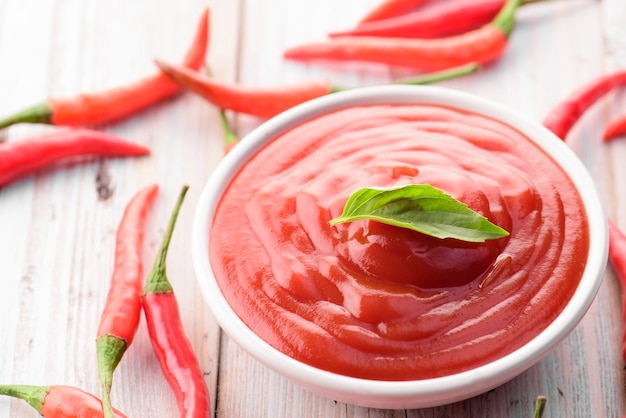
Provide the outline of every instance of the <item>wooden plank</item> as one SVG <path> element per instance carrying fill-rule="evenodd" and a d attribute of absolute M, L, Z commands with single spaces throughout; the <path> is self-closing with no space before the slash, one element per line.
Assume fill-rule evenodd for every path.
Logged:
<path fill-rule="evenodd" d="M 621 295 L 618 281 L 609 267 L 595 303 L 576 330 L 541 362 L 501 387 L 466 401 L 422 410 L 378 410 L 339 403 L 304 390 L 262 366 L 220 332 L 196 285 L 191 260 L 191 221 L 201 189 L 222 156 L 222 132 L 217 109 L 196 96 L 187 93 L 124 121 L 97 127 L 150 146 L 154 154 L 146 158 L 68 163 L 59 169 L 47 170 L 0 190 L 0 261 L 5 277 L 0 298 L 0 333 L 4 336 L 0 353 L 0 382 L 75 385 L 98 394 L 94 339 L 112 268 L 115 231 L 125 204 L 139 188 L 156 181 L 162 189 L 148 222 L 145 259 L 149 270 L 180 185 L 192 185 L 170 249 L 168 273 L 179 299 L 183 321 L 204 372 L 219 417 L 401 417 L 480 416 L 529 417 L 537 394 L 548 396 L 547 416 L 616 417 L 626 411 L 621 354 Z M 378 84 L 415 72 L 372 65 L 311 65 L 283 61 L 282 50 L 300 43 L 323 39 L 328 32 L 351 27 L 377 0 L 296 2 L 287 0 L 188 1 L 183 8 L 175 2 L 70 0 L 59 2 L 37 2 L 33 0 L 0 0 L 0 116 L 55 95 L 70 95 L 119 85 L 154 72 L 153 57 L 178 62 L 188 45 L 201 9 L 211 6 L 211 46 L 207 60 L 218 79 L 265 86 L 316 79 L 350 87 Z M 580 85 L 605 72 L 626 67 L 626 3 L 620 0 L 570 0 L 524 6 L 504 57 L 473 77 L 445 82 L 441 85 L 471 92 L 511 107 L 539 123 L 551 107 Z M 626 110 L 623 91 L 601 100 L 572 132 L 568 141 L 590 171 L 611 219 L 626 229 L 626 190 L 620 180 L 625 174 L 626 145 L 619 141 L 604 145 L 599 139 L 606 122 Z M 117 370 L 113 399 L 129 416 L 158 417 L 177 416 L 176 402 L 154 358 L 143 320 L 134 343 Z M 0 416 L 39 416 L 23 402 L 0 398 Z M 22 125 L 0 132 L 0 138 L 12 141 L 52 129 L 44 126 Z M 243 136 L 259 125 L 262 120 L 228 112 L 237 132 Z M 96 176 L 108 173 L 112 195 L 106 200 L 98 199 Z"/>

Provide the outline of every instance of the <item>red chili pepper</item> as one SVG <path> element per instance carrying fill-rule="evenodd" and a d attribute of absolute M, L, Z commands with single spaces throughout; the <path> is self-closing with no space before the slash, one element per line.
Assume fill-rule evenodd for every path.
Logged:
<path fill-rule="evenodd" d="M 103 418 L 101 401 L 93 395 L 75 387 L 58 385 L 48 386 L 14 385 L 0 385 L 0 394 L 9 396 L 21 399 L 25 401 L 35 409 L 45 418 Z M 127 418 L 127 416 L 118 410 L 114 410 L 114 417 L 119 418 Z"/>
<path fill-rule="evenodd" d="M 331 33 L 329 37 L 350 36 L 364 36 L 414 38 L 437 38 L 460 34 L 478 28 L 491 22 L 505 5 L 505 0 L 449 0 L 445 2 L 438 2 L 424 8 L 420 8 L 409 13 L 380 20 L 360 23 L 355 29 Z M 549 0 L 521 0 L 520 5 L 524 5 Z"/>
<path fill-rule="evenodd" d="M 434 39 L 416 39 L 349 36 L 330 39 L 329 41 L 298 46 L 288 50 L 283 54 L 286 59 L 303 60 L 367 61 L 395 66 L 409 67 L 424 71 L 434 71 L 459 66 L 472 62 L 482 64 L 492 61 L 500 57 L 507 46 L 508 36 L 514 27 L 516 10 L 521 0 L 507 0 L 503 8 L 491 23 L 475 30 L 451 37 Z"/>
<path fill-rule="evenodd" d="M 140 320 L 141 303 L 140 299 L 143 288 L 143 248 L 145 221 L 158 192 L 158 185 L 151 185 L 139 191 L 130 201 L 127 205 L 117 230 L 116 239 L 114 267 L 110 287 L 98 329 L 96 343 L 99 376 L 102 388 L 102 405 L 105 417 L 109 418 L 113 417 L 110 395 L 114 371 L 132 342 Z"/>
<path fill-rule="evenodd" d="M 161 70 L 182 86 L 198 94 L 221 108 L 248 114 L 262 118 L 269 118 L 300 103 L 331 93 L 333 89 L 329 83 L 316 81 L 283 86 L 279 88 L 261 88 L 245 87 L 239 84 L 227 84 L 181 66 L 176 66 L 157 60 L 157 64 Z"/>
<path fill-rule="evenodd" d="M 592 106 L 596 101 L 616 86 L 626 83 L 626 69 L 602 76 L 585 85 L 577 90 L 565 100 L 557 105 L 548 115 L 543 124 L 564 141 L 570 130 L 588 108 Z M 624 296 L 622 314 L 626 324 L 626 236 L 609 220 L 608 224 L 609 236 L 609 260 L 616 272 L 621 283 Z M 626 364 L 626 329 L 622 345 L 623 360 Z"/>
<path fill-rule="evenodd" d="M 401 15 L 430 1 L 431 0 L 384 0 L 383 2 L 369 12 L 359 23 L 363 23 L 375 21 Z"/>
<path fill-rule="evenodd" d="M 603 135 L 603 140 L 608 141 L 626 135 L 626 114 L 620 116 L 609 123 L 605 129 Z"/>
<path fill-rule="evenodd" d="M 584 85 L 555 107 L 544 120 L 543 124 L 560 138 L 564 140 L 571 129 L 582 116 L 585 111 L 592 106 L 595 102 L 614 88 L 618 86 L 626 84 L 626 70 L 621 70 L 616 72 L 599 77 Z"/>
<path fill-rule="evenodd" d="M 221 108 L 251 115 L 262 118 L 270 118 L 294 106 L 315 98 L 320 97 L 342 89 L 325 82 L 307 82 L 296 84 L 266 88 L 247 87 L 240 84 L 227 84 L 180 66 L 176 66 L 157 60 L 157 65 L 177 83 L 183 87 L 201 96 Z M 478 70 L 480 66 L 474 63 L 452 69 L 401 80 L 394 82 L 398 84 L 425 84 L 470 74 Z"/>
<path fill-rule="evenodd" d="M 609 260 L 621 284 L 623 298 L 622 299 L 622 314 L 625 325 L 626 323 L 626 235 L 615 225 L 611 222 L 609 222 Z M 626 365 L 626 327 L 623 334 L 622 351 L 623 360 Z"/>
<path fill-rule="evenodd" d="M 141 299 L 149 334 L 155 353 L 165 377 L 174 392 L 177 402 L 181 417 L 192 418 L 206 418 L 211 416 L 211 408 L 208 390 L 205 384 L 202 373 L 192 347 L 183 329 L 178 304 L 171 285 L 166 274 L 166 259 L 168 249 L 178 214 L 188 188 L 184 185 L 172 214 L 154 265 L 144 289 L 144 293 Z"/>
<path fill-rule="evenodd" d="M 366 36 L 412 38 L 436 38 L 463 33 L 480 27 L 492 21 L 505 4 L 505 0 L 452 0 L 445 2 L 438 2 L 430 6 L 418 9 L 410 13 L 386 19 L 363 23 L 359 24 L 355 29 L 331 33 L 330 37 L 351 36 Z"/>
<path fill-rule="evenodd" d="M 134 83 L 104 91 L 80 95 L 76 97 L 66 98 L 51 98 L 45 103 L 34 106 L 0 121 L 0 129 L 18 123 L 43 123 L 68 126 L 90 126 L 118 120 L 127 117 L 176 94 L 180 91 L 179 87 L 163 74 L 159 73 L 134 82 Z M 209 11 L 207 8 L 203 13 L 192 44 L 183 61 L 184 66 L 195 69 L 200 68 L 204 62 L 208 43 L 208 29 Z"/>
<path fill-rule="evenodd" d="M 149 154 L 150 150 L 144 146 L 127 141 L 117 136 L 98 131 L 85 129 L 64 129 L 52 133 L 48 133 L 40 136 L 21 139 L 0 144 L 0 188 L 10 182 L 56 162 L 74 157 L 87 156 L 137 156 Z"/>

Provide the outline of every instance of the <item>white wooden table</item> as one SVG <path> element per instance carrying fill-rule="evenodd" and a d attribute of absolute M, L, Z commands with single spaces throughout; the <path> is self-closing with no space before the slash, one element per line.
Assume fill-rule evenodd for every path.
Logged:
<path fill-rule="evenodd" d="M 149 270 L 176 195 L 183 183 L 191 186 L 169 253 L 169 276 L 179 298 L 184 324 L 201 364 L 218 417 L 531 417 L 535 396 L 547 395 L 546 417 L 617 417 L 626 412 L 621 347 L 621 296 L 619 283 L 609 267 L 596 301 L 576 330 L 540 363 L 503 386 L 473 399 L 432 409 L 401 411 L 366 409 L 319 397 L 286 381 L 253 360 L 220 332 L 196 285 L 190 253 L 192 218 L 201 188 L 222 156 L 222 132 L 217 109 L 194 95 L 185 94 L 126 120 L 98 128 L 150 146 L 153 155 L 140 159 L 92 160 L 47 170 L 0 189 L 0 382 L 40 385 L 69 384 L 99 394 L 94 341 L 113 266 L 114 236 L 123 208 L 134 193 L 146 184 L 158 183 L 162 189 L 148 221 L 145 254 L 146 266 Z M 411 72 L 379 66 L 312 66 L 283 61 L 282 52 L 291 45 L 324 38 L 328 31 L 349 28 L 379 0 L 189 0 L 182 2 L 171 0 L 0 0 L 0 116 L 54 96 L 66 96 L 120 85 L 154 72 L 153 57 L 177 62 L 186 50 L 203 7 L 211 7 L 211 44 L 207 61 L 218 79 L 268 86 L 290 81 L 325 78 L 336 84 L 355 86 L 382 83 Z M 518 12 L 518 22 L 505 57 L 478 74 L 440 84 L 475 93 L 512 107 L 530 119 L 541 121 L 549 109 L 576 87 L 604 73 L 626 66 L 626 2 L 622 0 L 565 0 L 527 6 Z M 626 229 L 626 138 L 606 145 L 599 140 L 605 123 L 626 109 L 626 90 L 609 95 L 593 108 L 572 132 L 568 141 L 594 177 L 608 215 Z M 155 360 L 143 320 L 136 338 L 115 374 L 113 397 L 115 405 L 132 417 L 177 417 L 175 400 Z M 0 417 L 33 417 L 38 415 L 22 401 L 0 398 Z M 1 132 L 1 138 L 11 141 L 51 130 L 46 126 L 20 125 Z M 257 118 L 228 114 L 241 137 L 260 123 Z M 97 173 L 110 175 L 111 197 L 98 199 Z"/>

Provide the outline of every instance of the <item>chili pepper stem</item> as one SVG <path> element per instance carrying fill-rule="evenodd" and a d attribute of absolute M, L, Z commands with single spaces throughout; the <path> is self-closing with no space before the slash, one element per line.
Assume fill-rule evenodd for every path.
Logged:
<path fill-rule="evenodd" d="M 190 186 L 184 185 L 181 190 L 177 201 L 171 216 L 160 248 L 157 254 L 154 266 L 150 273 L 146 284 L 144 288 L 144 294 L 153 293 L 169 293 L 174 291 L 166 275 L 166 263 L 167 253 L 178 215 L 186 194 Z"/>
<path fill-rule="evenodd" d="M 477 63 L 469 63 L 469 64 L 456 67 L 449 69 L 428 73 L 414 77 L 406 78 L 393 81 L 392 84 L 413 85 L 418 85 L 429 84 L 470 75 L 480 70 L 481 66 Z"/>
<path fill-rule="evenodd" d="M 220 117 L 224 131 L 224 147 L 229 148 L 235 144 L 239 142 L 239 138 L 234 132 L 231 126 L 227 117 L 224 109 L 220 109 Z"/>
<path fill-rule="evenodd" d="M 46 386 L 18 385 L 0 385 L 0 395 L 5 395 L 24 400 L 41 414 L 43 406 L 43 401 L 50 388 Z"/>
<path fill-rule="evenodd" d="M 470 63 L 468 64 L 448 69 L 422 74 L 414 77 L 410 77 L 392 81 L 391 84 L 402 85 L 422 85 L 436 83 L 438 82 L 470 75 L 480 70 L 481 66 L 476 63 Z M 344 91 L 351 90 L 351 88 L 347 88 L 336 86 L 331 86 L 329 94 Z"/>
<path fill-rule="evenodd" d="M 533 417 L 536 418 L 542 418 L 547 400 L 548 399 L 544 396 L 539 395 L 536 399 L 535 404 L 535 408 Z"/>
<path fill-rule="evenodd" d="M 224 140 L 223 142 L 226 153 L 236 145 L 240 140 L 233 130 L 231 126 L 227 117 L 225 109 L 220 108 L 220 118 L 224 132 Z M 213 77 L 213 73 L 208 65 L 205 66 L 205 71 L 209 77 Z"/>
<path fill-rule="evenodd" d="M 38 123 L 51 124 L 52 109 L 50 107 L 48 103 L 42 103 L 37 105 L 30 107 L 12 115 L 0 120 L 0 129 L 2 129 L 15 124 L 22 123 Z"/>
<path fill-rule="evenodd" d="M 507 0 L 501 11 L 498 14 L 491 23 L 492 26 L 498 29 L 507 36 L 511 33 L 515 24 L 515 13 L 517 9 L 520 5 L 522 0 Z"/>
<path fill-rule="evenodd" d="M 101 384 L 102 400 L 103 411 L 105 418 L 114 418 L 114 414 L 111 401 L 111 391 L 114 371 L 123 357 L 127 347 L 125 340 L 109 334 L 105 334 L 96 339 L 96 343 L 98 362 L 98 371 Z"/>

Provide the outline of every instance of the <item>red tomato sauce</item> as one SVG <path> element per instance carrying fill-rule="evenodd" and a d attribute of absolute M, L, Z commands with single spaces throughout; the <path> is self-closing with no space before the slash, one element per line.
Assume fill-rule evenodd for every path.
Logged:
<path fill-rule="evenodd" d="M 377 105 L 351 108 L 333 112 L 301 124 L 270 142 L 242 167 L 225 190 L 212 221 L 209 256 L 220 288 L 241 319 L 265 341 L 293 358 L 322 369 L 350 376 L 381 380 L 407 380 L 432 378 L 465 371 L 499 358 L 524 345 L 554 320 L 575 292 L 585 266 L 589 244 L 588 224 L 582 201 L 572 182 L 548 155 L 520 132 L 491 118 L 455 109 L 428 105 Z M 511 236 L 478 244 L 434 238 L 412 231 L 367 220 L 331 226 L 327 222 L 340 214 L 350 194 L 363 187 L 381 187 L 428 183 L 446 192 L 509 232 Z"/>

